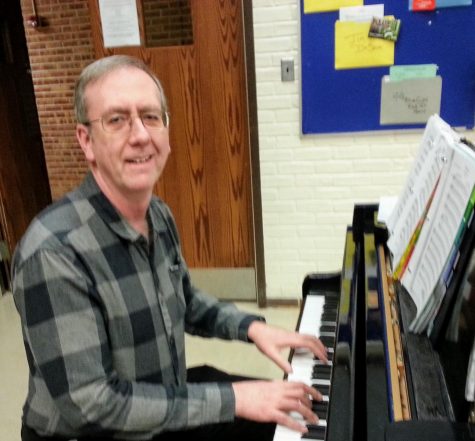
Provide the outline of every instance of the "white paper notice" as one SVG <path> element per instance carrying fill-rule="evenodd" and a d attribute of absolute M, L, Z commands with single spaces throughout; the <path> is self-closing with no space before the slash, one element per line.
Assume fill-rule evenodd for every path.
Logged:
<path fill-rule="evenodd" d="M 104 47 L 140 46 L 140 36 L 136 0 L 99 0 L 99 5 L 104 43 Z"/>
<path fill-rule="evenodd" d="M 356 6 L 348 7 L 344 7 L 340 8 L 339 13 L 339 20 L 342 21 L 367 22 L 372 20 L 373 17 L 384 18 L 384 4 L 375 4 L 377 5 Z"/>

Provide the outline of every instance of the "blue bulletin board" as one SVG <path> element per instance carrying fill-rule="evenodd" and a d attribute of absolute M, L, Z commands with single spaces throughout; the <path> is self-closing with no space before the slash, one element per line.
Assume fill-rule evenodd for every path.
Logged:
<path fill-rule="evenodd" d="M 304 14 L 304 0 L 300 0 L 301 22 L 301 58 L 302 104 L 302 133 L 307 134 L 340 133 L 402 129 L 424 127 L 424 124 L 380 125 L 381 78 L 389 73 L 389 67 L 378 67 L 335 70 L 334 28 L 339 15 L 338 11 Z M 394 65 L 434 64 L 438 65 L 437 75 L 442 77 L 440 116 L 453 127 L 473 128 L 475 116 L 475 5 L 436 9 L 435 11 L 415 12 L 409 10 L 407 0 L 365 0 L 364 5 L 384 3 L 384 13 L 401 20 L 400 34 L 395 46 Z"/>

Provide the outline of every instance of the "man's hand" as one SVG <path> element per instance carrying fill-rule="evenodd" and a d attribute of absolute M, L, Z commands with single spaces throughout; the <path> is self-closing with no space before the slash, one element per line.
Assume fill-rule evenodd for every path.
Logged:
<path fill-rule="evenodd" d="M 248 332 L 248 336 L 255 344 L 258 349 L 272 360 L 288 374 L 292 371 L 290 363 L 281 355 L 281 350 L 291 348 L 303 348 L 308 350 L 324 362 L 327 362 L 327 352 L 325 347 L 319 339 L 311 335 L 301 334 L 270 326 L 260 321 L 253 321 L 249 327 Z"/>
<path fill-rule="evenodd" d="M 311 400 L 321 400 L 322 396 L 317 390 L 303 383 L 288 381 L 244 381 L 232 383 L 235 396 L 236 416 L 247 419 L 262 422 L 274 422 L 301 433 L 307 432 L 307 429 L 303 421 L 299 421 L 290 415 L 290 412 L 298 412 L 309 423 L 314 424 L 318 423 L 318 417 L 311 411 Z"/>

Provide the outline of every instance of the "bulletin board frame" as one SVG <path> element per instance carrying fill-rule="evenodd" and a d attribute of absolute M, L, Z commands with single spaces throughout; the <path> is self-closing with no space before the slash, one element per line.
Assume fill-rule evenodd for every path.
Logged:
<path fill-rule="evenodd" d="M 304 14 L 304 0 L 300 0 L 301 38 L 302 134 L 346 133 L 420 128 L 426 124 L 380 125 L 381 80 L 384 75 L 389 75 L 389 67 L 382 67 L 334 70 L 334 27 L 339 15 L 338 11 Z M 433 11 L 415 12 L 409 10 L 407 0 L 365 0 L 364 5 L 384 3 L 386 15 L 392 15 L 401 20 L 401 28 L 398 40 L 395 44 L 394 65 L 435 64 L 439 67 L 436 75 L 442 76 L 442 89 L 440 115 L 450 126 L 473 129 L 475 119 L 475 5 L 437 9 Z"/>

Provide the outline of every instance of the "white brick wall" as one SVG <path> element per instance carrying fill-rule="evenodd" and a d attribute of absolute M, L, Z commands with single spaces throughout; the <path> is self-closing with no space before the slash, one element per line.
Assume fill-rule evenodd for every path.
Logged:
<path fill-rule="evenodd" d="M 337 270 L 341 268 L 346 225 L 351 223 L 353 206 L 357 202 L 377 202 L 382 195 L 398 195 L 404 182 L 421 138 L 421 130 L 412 133 L 394 132 L 387 134 L 361 134 L 317 136 L 300 136 L 300 45 L 299 0 L 253 0 L 254 29 L 262 195 L 267 295 L 268 299 L 291 299 L 300 297 L 302 280 L 307 273 Z M 295 82 L 280 82 L 280 60 L 291 56 L 295 63 Z"/>

